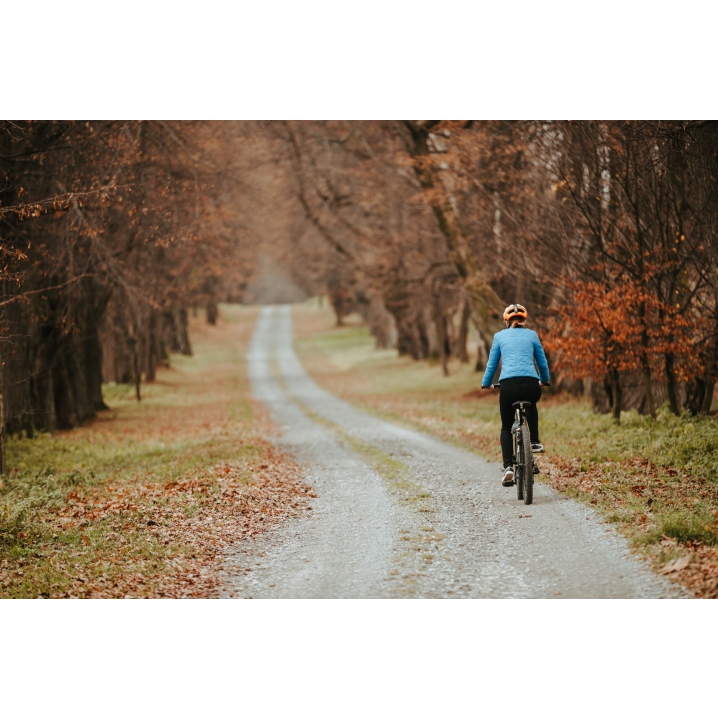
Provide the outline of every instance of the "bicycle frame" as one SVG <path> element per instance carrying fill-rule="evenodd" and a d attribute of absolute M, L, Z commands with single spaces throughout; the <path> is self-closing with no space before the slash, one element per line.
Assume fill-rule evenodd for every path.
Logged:
<path fill-rule="evenodd" d="M 522 401 L 515 411 L 515 420 L 511 431 L 513 438 L 513 454 L 512 461 L 515 468 L 523 465 L 518 463 L 518 439 L 520 427 L 525 424 L 525 409 Z"/>

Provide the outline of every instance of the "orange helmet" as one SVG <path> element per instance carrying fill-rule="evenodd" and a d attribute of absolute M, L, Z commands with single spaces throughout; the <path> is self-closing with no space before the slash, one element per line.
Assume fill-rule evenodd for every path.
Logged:
<path fill-rule="evenodd" d="M 512 318 L 520 318 L 524 320 L 527 318 L 527 312 L 525 308 L 521 305 L 517 304 L 512 304 L 505 309 L 503 316 L 504 321 L 508 324 Z"/>

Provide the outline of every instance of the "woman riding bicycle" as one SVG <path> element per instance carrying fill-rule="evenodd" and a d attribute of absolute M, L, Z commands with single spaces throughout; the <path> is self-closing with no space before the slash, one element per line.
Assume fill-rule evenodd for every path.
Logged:
<path fill-rule="evenodd" d="M 490 389 L 500 358 L 502 362 L 499 403 L 502 426 L 500 437 L 503 461 L 502 484 L 510 487 L 513 483 L 514 472 L 512 464 L 513 451 L 511 430 L 514 419 L 513 402 L 523 400 L 532 404 L 526 408 L 526 418 L 529 428 L 532 453 L 543 453 L 544 449 L 539 439 L 538 414 L 536 405 L 542 394 L 541 387 L 549 384 L 549 369 L 543 348 L 536 332 L 524 327 L 528 312 L 522 305 L 514 304 L 506 308 L 503 317 L 507 328 L 494 335 L 493 341 L 486 369 L 482 381 L 482 389 Z M 534 359 L 539 369 L 537 374 Z"/>

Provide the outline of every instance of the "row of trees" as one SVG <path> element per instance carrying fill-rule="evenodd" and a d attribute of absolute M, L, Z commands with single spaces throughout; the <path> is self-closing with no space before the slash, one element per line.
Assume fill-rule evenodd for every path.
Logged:
<path fill-rule="evenodd" d="M 1 310 L 2 408 L 4 430 L 28 432 L 70 427 L 104 409 L 101 381 L 134 382 L 139 400 L 141 376 L 152 381 L 158 362 L 166 361 L 169 351 L 191 352 L 187 329 L 187 309 L 204 304 L 212 320 L 220 294 L 240 296 L 247 262 L 240 252 L 243 229 L 228 197 L 235 196 L 237 184 L 224 154 L 234 137 L 222 125 L 156 122 L 4 122 L 0 123 L 0 249 L 3 253 Z"/>
<path fill-rule="evenodd" d="M 282 250 L 305 283 L 328 293 L 339 318 L 351 308 L 364 312 L 380 345 L 390 344 L 418 359 L 432 355 L 445 361 L 452 354 L 465 360 L 468 322 L 472 320 L 480 339 L 477 367 L 482 367 L 503 306 L 516 300 L 526 305 L 542 334 L 560 386 L 592 394 L 598 409 L 619 411 L 632 406 L 653 415 L 665 400 L 673 411 L 709 411 L 718 368 L 716 197 L 718 126 L 715 122 L 541 122 L 401 121 L 397 122 L 286 122 L 267 125 L 267 146 L 277 169 L 275 189 L 281 188 L 293 231 L 285 233 Z"/>
<path fill-rule="evenodd" d="M 572 211 L 566 267 L 562 273 L 563 293 L 555 298 L 556 319 L 551 328 L 549 344 L 555 352 L 558 365 L 578 376 L 588 376 L 605 384 L 616 421 L 625 402 L 624 385 L 633 389 L 633 402 L 655 417 L 659 402 L 667 401 L 675 414 L 688 407 L 695 413 L 710 411 L 718 365 L 718 281 L 717 173 L 718 125 L 712 122 L 609 122 L 564 124 L 553 144 L 556 157 L 556 194 Z"/>
<path fill-rule="evenodd" d="M 488 342 L 503 308 L 492 286 L 487 281 L 458 219 L 455 191 L 446 186 L 441 167 L 432 157 L 441 141 L 421 123 L 343 122 L 282 122 L 267 126 L 268 152 L 275 158 L 278 175 L 276 187 L 284 187 L 284 209 L 294 230 L 285 233 L 282 245 L 286 261 L 293 266 L 295 274 L 313 291 L 326 291 L 341 323 L 343 314 L 355 309 L 365 315 L 380 346 L 397 346 L 400 352 L 418 359 L 439 357 L 446 372 L 448 356 L 455 354 L 467 362 L 466 341 L 471 317 Z"/>

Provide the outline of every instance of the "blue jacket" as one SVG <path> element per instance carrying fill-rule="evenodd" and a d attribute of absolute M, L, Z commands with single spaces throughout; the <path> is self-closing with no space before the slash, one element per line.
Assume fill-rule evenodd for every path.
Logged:
<path fill-rule="evenodd" d="M 499 381 L 515 377 L 532 377 L 539 378 L 534 365 L 534 358 L 539 369 L 541 381 L 545 383 L 549 382 L 549 369 L 543 348 L 536 332 L 526 328 L 515 327 L 501 331 L 494 335 L 493 341 L 486 369 L 482 381 L 483 386 L 490 386 L 498 366 L 499 359 L 502 359 L 502 369 Z"/>

